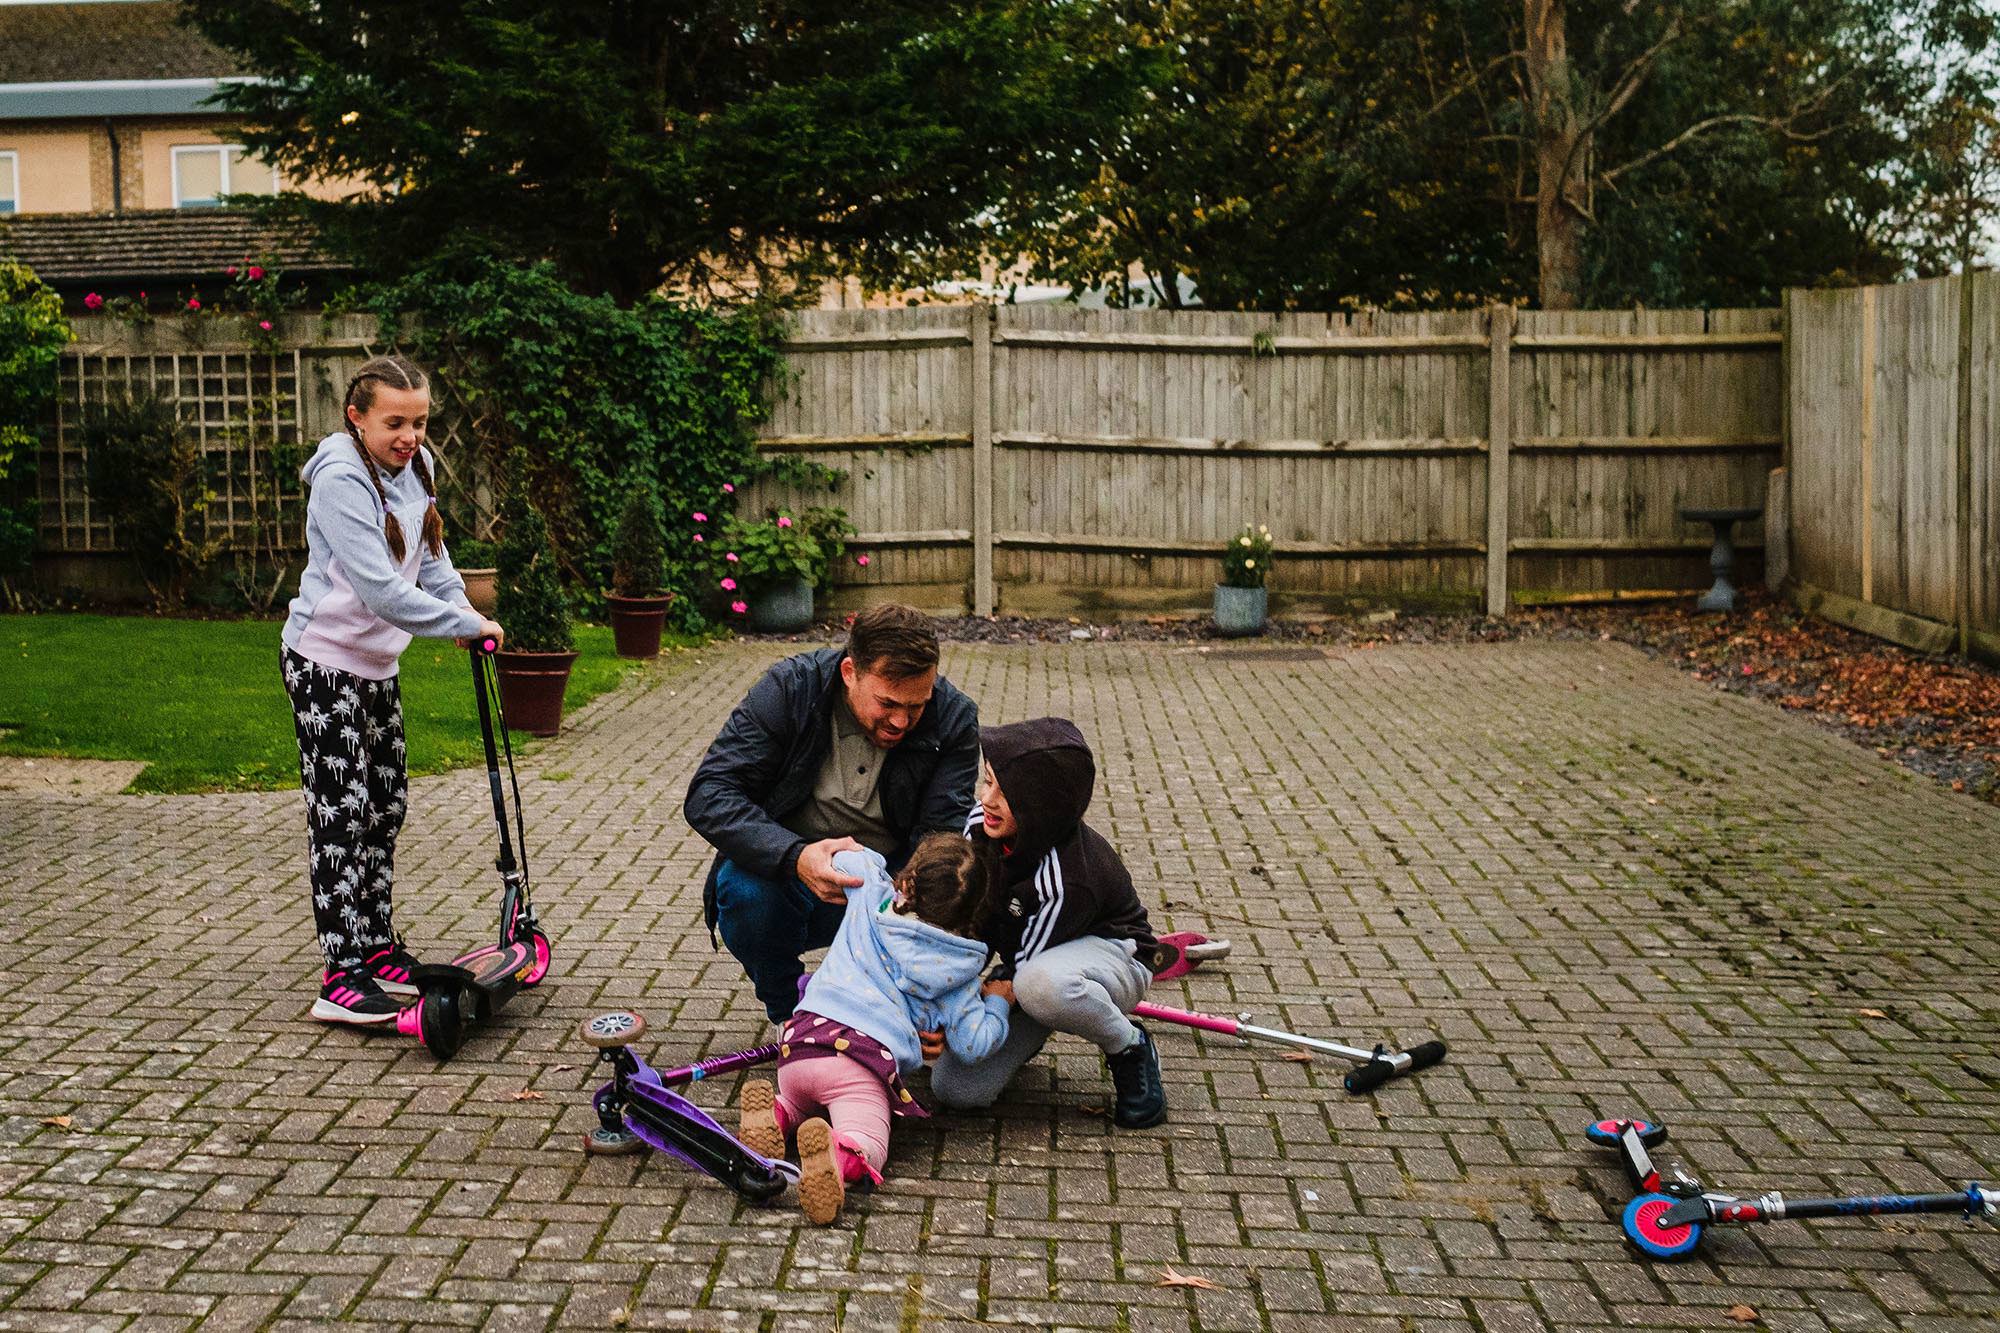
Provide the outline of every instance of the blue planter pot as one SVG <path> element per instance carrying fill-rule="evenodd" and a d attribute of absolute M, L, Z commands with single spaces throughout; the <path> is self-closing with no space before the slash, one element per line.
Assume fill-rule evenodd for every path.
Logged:
<path fill-rule="evenodd" d="M 1266 587 L 1242 588 L 1225 585 L 1215 585 L 1213 615 L 1219 632 L 1226 636 L 1237 637 L 1262 633 L 1267 617 L 1267 591 Z"/>
<path fill-rule="evenodd" d="M 751 627 L 759 632 L 776 633 L 796 632 L 809 628 L 812 622 L 814 599 L 813 585 L 805 579 L 796 579 L 788 582 L 773 584 L 760 591 L 750 602 L 748 614 Z"/>

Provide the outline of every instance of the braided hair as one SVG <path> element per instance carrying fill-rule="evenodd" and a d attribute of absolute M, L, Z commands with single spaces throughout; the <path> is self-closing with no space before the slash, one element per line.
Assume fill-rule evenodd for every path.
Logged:
<path fill-rule="evenodd" d="M 358 369 L 348 385 L 344 398 L 343 415 L 344 426 L 354 442 L 384 510 L 384 533 L 391 555 L 399 563 L 405 558 L 406 546 L 399 520 L 392 511 L 379 468 L 363 442 L 361 429 L 346 409 L 365 414 L 374 404 L 377 383 L 409 391 L 425 389 L 429 383 L 425 373 L 402 355 L 384 355 L 369 360 Z M 422 524 L 422 542 L 433 558 L 443 551 L 443 524 L 437 507 L 434 480 L 420 441 L 412 462 L 429 501 Z"/>
<path fill-rule="evenodd" d="M 918 844 L 896 881 L 912 912 L 923 921 L 953 934 L 977 940 L 990 912 L 989 868 L 966 839 L 956 834 L 937 832 L 926 835 Z"/>

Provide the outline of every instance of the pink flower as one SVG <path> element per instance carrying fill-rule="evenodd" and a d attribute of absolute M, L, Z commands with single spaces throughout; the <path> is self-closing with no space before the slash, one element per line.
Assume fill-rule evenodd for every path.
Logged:
<path fill-rule="evenodd" d="M 226 276 L 235 277 L 239 272 L 239 267 L 232 265 L 225 269 Z"/>
<path fill-rule="evenodd" d="M 856 564 L 864 568 L 870 564 L 870 557 L 865 554 L 856 556 Z"/>
<path fill-rule="evenodd" d="M 698 511 L 692 513 L 692 519 L 697 522 L 706 522 L 707 518 L 706 514 Z"/>
<path fill-rule="evenodd" d="M 198 298 L 190 297 L 187 303 L 186 308 L 190 310 L 199 310 L 201 307 L 201 303 Z"/>
<path fill-rule="evenodd" d="M 268 332 L 272 330 L 273 326 L 272 322 L 268 320 L 261 320 L 258 326 L 260 330 Z"/>
<path fill-rule="evenodd" d="M 148 294 L 143 290 L 138 293 L 138 298 L 140 301 L 144 301 Z"/>
<path fill-rule="evenodd" d="M 747 610 L 747 604 L 739 600 L 731 603 L 731 611 L 737 614 L 744 614 Z"/>
<path fill-rule="evenodd" d="M 85 296 L 83 303 L 86 308 L 94 311 L 99 309 L 105 304 L 104 299 L 100 294 L 93 292 Z"/>
<path fill-rule="evenodd" d="M 738 563 L 738 558 L 737 553 L 730 552 L 725 555 L 725 560 L 730 563 Z"/>
<path fill-rule="evenodd" d="M 726 591 L 735 591 L 737 587 L 737 583 L 735 579 L 726 577 L 720 581 L 720 587 Z"/>
<path fill-rule="evenodd" d="M 260 266 L 252 265 L 247 269 L 247 276 L 252 280 L 260 280 L 264 275 L 264 271 Z"/>
<path fill-rule="evenodd" d="M 724 494 L 733 494 L 735 490 L 734 483 L 724 483 L 721 489 Z"/>
<path fill-rule="evenodd" d="M 789 517 L 781 516 L 777 520 L 777 526 L 780 528 L 788 528 L 793 526 L 792 521 Z"/>
<path fill-rule="evenodd" d="M 693 534 L 693 542 L 700 543 L 705 540 L 703 535 L 699 533 Z"/>

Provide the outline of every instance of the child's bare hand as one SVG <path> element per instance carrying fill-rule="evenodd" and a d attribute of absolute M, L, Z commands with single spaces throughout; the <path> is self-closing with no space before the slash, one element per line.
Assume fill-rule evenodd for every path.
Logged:
<path fill-rule="evenodd" d="M 944 1034 L 940 1031 L 919 1031 L 920 1047 L 923 1060 L 928 1064 L 934 1062 L 944 1054 L 945 1044 Z"/>
<path fill-rule="evenodd" d="M 994 980 L 983 983 L 981 990 L 982 996 L 1001 996 L 1010 1006 L 1016 1004 L 1013 983 L 1009 980 Z"/>

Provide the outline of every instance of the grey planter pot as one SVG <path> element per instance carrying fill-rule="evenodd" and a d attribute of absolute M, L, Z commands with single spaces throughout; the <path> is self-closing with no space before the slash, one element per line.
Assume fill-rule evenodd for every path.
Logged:
<path fill-rule="evenodd" d="M 810 582 L 802 578 L 770 585 L 750 600 L 748 615 L 751 627 L 760 632 L 780 633 L 804 630 L 812 624 L 814 589 Z"/>
<path fill-rule="evenodd" d="M 1262 633 L 1267 617 L 1268 598 L 1266 587 L 1244 588 L 1216 584 L 1214 591 L 1213 616 L 1220 634 L 1233 637 Z"/>

